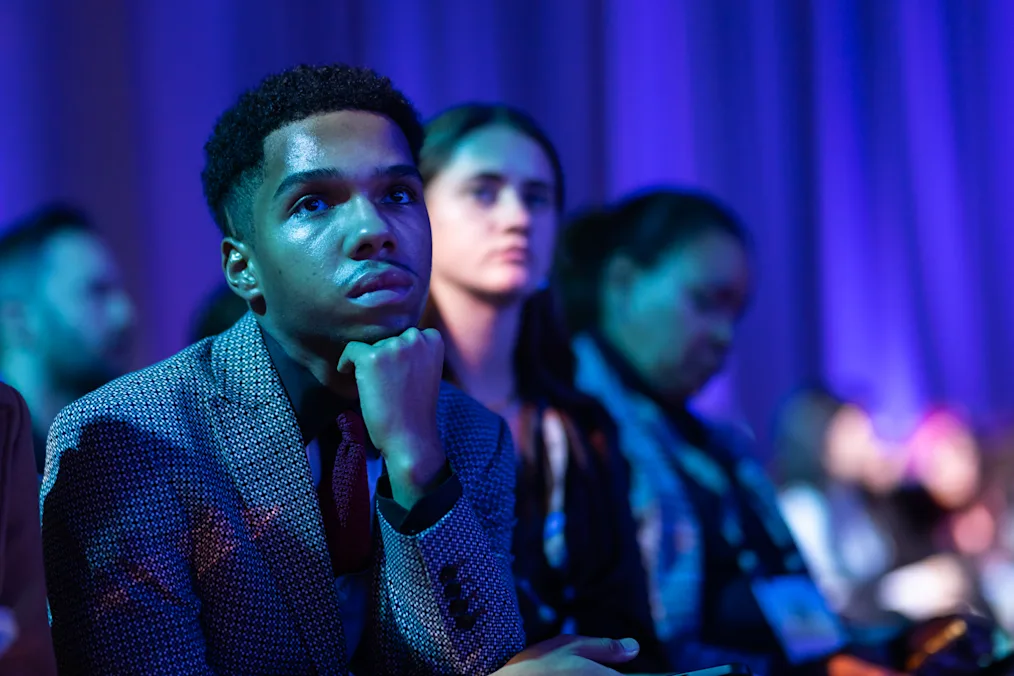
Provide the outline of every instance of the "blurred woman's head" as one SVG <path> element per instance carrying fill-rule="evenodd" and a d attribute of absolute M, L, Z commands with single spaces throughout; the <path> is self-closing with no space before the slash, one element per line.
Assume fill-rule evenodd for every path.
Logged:
<path fill-rule="evenodd" d="M 671 402 L 682 402 L 700 390 L 723 366 L 739 320 L 749 300 L 751 284 L 747 237 L 736 216 L 714 200 L 699 193 L 662 189 L 639 194 L 622 202 L 614 209 L 592 213 L 578 219 L 563 232 L 557 263 L 557 275 L 572 330 L 597 332 L 651 388 Z"/>
<path fill-rule="evenodd" d="M 453 287 L 457 290 L 498 303 L 512 303 L 529 297 L 547 278 L 552 261 L 563 198 L 563 180 L 560 160 L 554 147 L 533 120 L 524 113 L 503 105 L 469 104 L 450 109 L 426 125 L 426 139 L 421 152 L 420 165 L 433 235 L 433 288 Z"/>

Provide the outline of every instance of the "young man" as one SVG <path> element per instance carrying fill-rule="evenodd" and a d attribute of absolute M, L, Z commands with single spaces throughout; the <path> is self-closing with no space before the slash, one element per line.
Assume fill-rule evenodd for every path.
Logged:
<path fill-rule="evenodd" d="M 134 306 L 125 290 L 118 265 L 104 242 L 97 235 L 83 211 L 56 204 L 43 207 L 14 224 L 0 239 L 0 378 L 18 390 L 27 402 L 32 418 L 35 461 L 39 475 L 43 473 L 47 433 L 58 412 L 70 403 L 126 372 L 129 360 L 134 319 Z"/>
<path fill-rule="evenodd" d="M 414 329 L 424 305 L 430 273 L 431 241 L 416 161 L 423 134 L 415 110 L 388 81 L 366 69 L 303 66 L 267 79 L 223 115 L 206 146 L 205 195 L 221 231 L 224 277 L 252 310 L 231 329 L 148 369 L 123 377 L 61 411 L 52 429 L 43 494 L 43 534 L 56 650 L 61 673 L 179 673 L 194 674 L 489 673 L 502 665 L 525 644 L 509 568 L 515 461 L 504 422 L 440 380 L 444 348 L 437 332 Z"/>

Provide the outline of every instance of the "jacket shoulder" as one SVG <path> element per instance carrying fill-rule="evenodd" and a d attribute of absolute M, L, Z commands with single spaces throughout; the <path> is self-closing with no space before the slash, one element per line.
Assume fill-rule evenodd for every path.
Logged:
<path fill-rule="evenodd" d="M 476 432 L 491 430 L 498 435 L 500 427 L 504 422 L 502 418 L 488 409 L 479 402 L 452 384 L 442 380 L 438 404 L 438 416 L 441 427 L 449 426 L 448 431 L 464 432 L 469 430 Z"/>
<path fill-rule="evenodd" d="M 77 400 L 61 410 L 54 422 L 49 438 L 60 440 L 60 445 L 71 445 L 83 428 L 96 425 L 126 425 L 139 428 L 158 428 L 161 422 L 179 417 L 181 408 L 195 405 L 214 389 L 210 365 L 211 339 L 191 346 L 161 362 L 120 377 Z"/>
<path fill-rule="evenodd" d="M 509 430 L 503 419 L 470 396 L 451 384 L 444 382 L 441 386 L 438 404 L 438 431 L 449 461 L 457 473 L 467 475 L 471 473 L 488 471 L 491 463 L 497 464 L 496 458 L 504 454 L 504 450 L 512 448 Z M 505 455 L 513 455 L 511 450 Z"/>
<path fill-rule="evenodd" d="M 16 389 L 4 383 L 0 382 L 0 408 L 9 409 L 15 411 L 14 415 L 20 420 L 28 420 L 29 416 L 28 412 L 27 405 L 22 396 Z"/>
<path fill-rule="evenodd" d="M 4 383 L 0 382 L 0 406 L 16 407 L 19 408 L 23 405 L 23 399 L 18 391 L 12 387 Z"/>

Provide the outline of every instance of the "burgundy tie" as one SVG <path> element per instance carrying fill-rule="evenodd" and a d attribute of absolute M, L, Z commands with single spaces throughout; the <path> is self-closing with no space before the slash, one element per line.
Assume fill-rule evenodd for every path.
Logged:
<path fill-rule="evenodd" d="M 372 514 L 365 451 L 365 428 L 361 417 L 356 411 L 347 411 L 337 416 L 336 425 L 322 432 L 318 440 L 322 464 L 322 479 L 317 490 L 323 518 L 326 538 L 335 576 L 361 571 L 369 564 L 372 549 L 371 526 Z"/>

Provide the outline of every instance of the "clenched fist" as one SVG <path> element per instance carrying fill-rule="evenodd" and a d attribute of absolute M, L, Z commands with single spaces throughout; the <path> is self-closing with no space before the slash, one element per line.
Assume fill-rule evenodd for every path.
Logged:
<path fill-rule="evenodd" d="M 433 329 L 410 328 L 398 336 L 382 340 L 372 345 L 359 342 L 348 343 L 340 358 L 336 369 L 342 374 L 354 374 L 361 404 L 364 422 L 372 442 L 384 457 L 395 501 L 408 510 L 442 477 L 446 464 L 446 458 L 439 440 L 436 412 L 444 355 L 444 345 L 439 332 Z"/>

